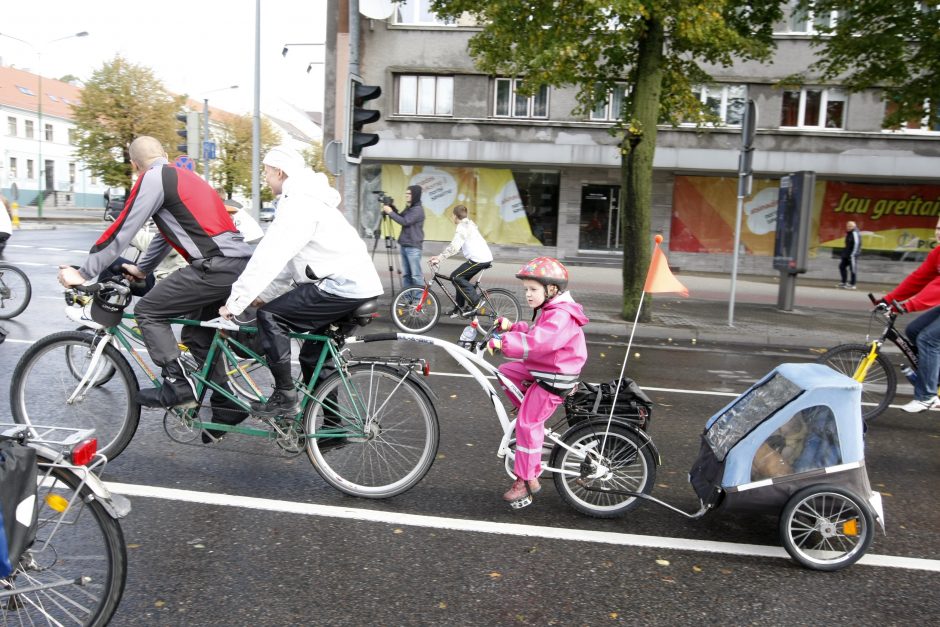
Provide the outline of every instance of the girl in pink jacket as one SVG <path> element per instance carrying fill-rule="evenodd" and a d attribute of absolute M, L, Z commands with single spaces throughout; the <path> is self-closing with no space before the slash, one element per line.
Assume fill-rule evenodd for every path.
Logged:
<path fill-rule="evenodd" d="M 544 435 L 543 424 L 576 386 L 581 370 L 587 358 L 586 342 L 582 328 L 588 321 L 582 307 L 567 293 L 568 271 L 558 260 L 548 257 L 539 257 L 524 265 L 515 277 L 522 279 L 527 303 L 539 316 L 532 325 L 521 321 L 511 325 L 504 317 L 497 320 L 498 329 L 506 332 L 488 342 L 489 351 L 501 350 L 506 357 L 522 360 L 501 365 L 498 370 L 525 393 L 520 405 L 512 395 L 507 395 L 518 410 L 514 470 L 517 478 L 503 497 L 514 508 L 524 507 L 532 503 L 532 495 L 541 490 L 538 477 L 542 470 L 541 458 Z"/>

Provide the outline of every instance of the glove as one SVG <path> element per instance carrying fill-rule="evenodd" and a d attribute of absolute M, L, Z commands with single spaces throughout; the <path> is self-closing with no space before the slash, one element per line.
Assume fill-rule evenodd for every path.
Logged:
<path fill-rule="evenodd" d="M 496 352 L 500 351 L 502 343 L 500 339 L 496 338 L 491 338 L 487 343 L 487 350 L 491 356 Z"/>
<path fill-rule="evenodd" d="M 512 322 L 505 317 L 499 316 L 495 321 L 495 325 L 497 330 L 505 332 L 505 331 L 509 331 L 512 326 Z"/>

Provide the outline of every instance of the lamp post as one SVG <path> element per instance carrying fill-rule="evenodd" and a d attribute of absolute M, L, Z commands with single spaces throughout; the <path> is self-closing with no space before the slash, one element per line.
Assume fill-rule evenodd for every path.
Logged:
<path fill-rule="evenodd" d="M 0 33 L 0 37 L 5 37 L 22 43 L 30 47 L 37 56 L 38 91 L 37 98 L 37 122 L 38 152 L 37 175 L 38 188 L 37 207 L 37 214 L 41 219 L 43 212 L 43 179 L 45 172 L 42 154 L 42 144 L 44 132 L 42 113 L 42 82 L 41 57 L 42 49 L 30 42 L 5 33 Z M 68 39 L 88 36 L 87 30 L 44 42 L 43 47 L 56 42 Z"/>
<path fill-rule="evenodd" d="M 204 174 L 204 180 L 211 185 L 210 180 L 210 161 L 208 157 L 207 145 L 206 144 L 209 140 L 209 115 L 208 98 L 204 97 L 203 118 L 203 135 L 202 158 Z M 233 86 L 224 87 L 203 92 L 204 96 L 216 92 L 238 89 L 240 85 L 231 85 Z"/>

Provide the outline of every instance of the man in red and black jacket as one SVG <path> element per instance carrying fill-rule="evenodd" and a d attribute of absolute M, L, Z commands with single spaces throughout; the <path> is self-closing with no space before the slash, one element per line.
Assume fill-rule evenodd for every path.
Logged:
<path fill-rule="evenodd" d="M 160 231 L 136 265 L 124 264 L 125 273 L 142 278 L 152 271 L 173 248 L 191 264 L 166 277 L 135 304 L 135 315 L 150 356 L 162 369 L 164 384 L 158 389 L 140 390 L 137 401 L 143 406 L 153 407 L 195 406 L 195 386 L 179 361 L 180 350 L 168 320 L 175 317 L 185 317 L 212 318 L 229 295 L 231 286 L 244 269 L 252 250 L 236 228 L 217 193 L 204 181 L 191 171 L 170 165 L 159 141 L 150 136 L 140 136 L 129 147 L 131 163 L 139 176 L 120 215 L 91 248 L 89 255 L 78 270 L 60 265 L 59 282 L 66 287 L 78 285 L 98 276 L 121 254 L 148 219 L 152 219 Z M 205 360 L 214 330 L 187 326 L 182 331 L 182 340 L 199 361 Z"/>
<path fill-rule="evenodd" d="M 940 305 L 940 245 L 931 251 L 923 263 L 906 278 L 893 290 L 884 296 L 883 301 L 893 307 L 896 301 L 901 304 L 897 311 L 901 313 L 924 311 L 921 315 L 908 324 L 906 331 L 908 338 L 917 345 L 918 353 L 917 376 L 914 386 L 914 399 L 900 408 L 905 412 L 917 413 L 931 409 L 940 409 L 940 402 L 937 395 L 940 372 Z M 940 220 L 936 227 L 936 238 L 940 241 Z"/>

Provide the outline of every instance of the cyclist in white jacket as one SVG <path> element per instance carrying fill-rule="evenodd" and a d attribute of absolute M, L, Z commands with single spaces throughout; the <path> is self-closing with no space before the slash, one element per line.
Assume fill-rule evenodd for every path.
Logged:
<path fill-rule="evenodd" d="M 456 205 L 452 211 L 453 220 L 456 225 L 456 230 L 453 240 L 440 254 L 429 259 L 430 264 L 436 265 L 459 251 L 467 260 L 451 273 L 450 278 L 457 287 L 455 298 L 456 306 L 450 313 L 450 317 L 468 316 L 472 313 L 479 301 L 479 296 L 470 280 L 477 274 L 492 265 L 493 256 L 487 243 L 481 234 L 477 226 L 468 216 L 468 208 L 463 205 Z M 467 300 L 469 306 L 464 305 Z"/>
<path fill-rule="evenodd" d="M 225 318 L 237 317 L 250 305 L 258 306 L 257 323 L 261 345 L 275 380 L 275 390 L 267 403 L 251 403 L 252 413 L 259 416 L 292 416 L 300 410 L 291 375 L 289 331 L 318 332 L 383 293 L 383 287 L 364 242 L 338 209 L 340 194 L 329 185 L 326 175 L 309 170 L 298 152 L 286 146 L 279 146 L 270 150 L 263 160 L 265 180 L 275 194 L 280 194 L 276 215 L 245 269 L 232 287 L 231 295 L 219 312 Z M 310 376 L 321 350 L 320 344 L 307 342 L 301 350 L 300 359 L 305 381 Z"/>

